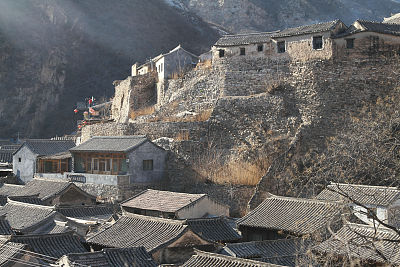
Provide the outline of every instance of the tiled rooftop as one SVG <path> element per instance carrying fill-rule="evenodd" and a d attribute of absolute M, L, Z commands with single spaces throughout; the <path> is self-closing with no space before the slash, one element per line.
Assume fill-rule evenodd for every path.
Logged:
<path fill-rule="evenodd" d="M 70 150 L 72 152 L 87 152 L 91 151 L 102 152 L 127 152 L 139 146 L 149 140 L 144 136 L 103 136 L 101 137 L 94 137 Z"/>
<path fill-rule="evenodd" d="M 265 262 L 287 266 L 298 266 L 299 262 L 314 242 L 300 238 L 291 238 L 293 239 L 270 240 L 228 244 L 223 248 L 222 253 L 227 255 L 241 258 L 256 259 Z"/>
<path fill-rule="evenodd" d="M 144 247 L 138 247 L 136 248 L 132 248 L 104 249 L 101 251 L 96 252 L 80 253 L 75 253 L 67 255 L 69 261 L 79 266 L 80 265 L 97 267 L 102 266 L 124 267 L 129 266 L 152 267 L 158 266 L 152 258 L 147 252 Z"/>
<path fill-rule="evenodd" d="M 183 224 L 183 221 L 179 221 L 132 214 L 133 215 L 123 215 L 116 223 L 86 240 L 90 243 L 97 244 L 106 247 L 122 248 L 144 246 L 148 252 L 169 244 L 184 234 L 186 230 L 187 226 Z"/>
<path fill-rule="evenodd" d="M 267 32 L 263 33 L 251 33 L 245 34 L 229 35 L 225 35 L 220 38 L 215 44 L 215 46 L 225 47 L 226 46 L 246 45 L 251 44 L 260 44 L 269 42 L 273 33 L 274 32 Z"/>
<path fill-rule="evenodd" d="M 175 212 L 192 204 L 197 201 L 206 196 L 205 194 L 196 194 L 180 193 L 167 191 L 163 191 L 148 189 L 135 196 L 121 203 L 122 207 L 136 208 L 138 209 L 159 211 L 166 212 Z"/>
<path fill-rule="evenodd" d="M 263 228 L 271 230 L 281 230 L 296 234 L 310 234 L 325 227 L 327 223 L 332 221 L 335 217 L 341 213 L 342 206 L 340 204 L 308 199 L 293 198 L 276 196 L 272 196 L 266 199 L 256 208 L 238 221 L 237 223 L 239 227 L 244 226 Z"/>
<path fill-rule="evenodd" d="M 29 139 L 24 142 L 23 146 L 25 145 L 31 149 L 33 153 L 37 154 L 38 155 L 50 155 L 55 154 L 66 151 L 75 146 L 74 142 L 70 140 L 60 140 L 38 139 Z"/>
<path fill-rule="evenodd" d="M 351 223 L 345 225 L 334 235 L 329 239 L 314 247 L 313 250 L 320 253 L 344 256 L 350 256 L 354 258 L 381 263 L 390 263 L 396 265 L 400 265 L 400 245 L 399 247 L 400 238 L 398 234 L 392 230 L 384 228 L 378 228 L 371 226 L 356 224 L 349 224 Z"/>
<path fill-rule="evenodd" d="M 340 21 L 341 20 L 335 20 L 333 21 L 308 25 L 292 28 L 285 29 L 276 33 L 272 35 L 272 38 L 288 37 L 293 36 L 308 34 L 323 32 L 329 31 L 334 29 Z"/>
<path fill-rule="evenodd" d="M 400 198 L 400 190 L 394 187 L 375 186 L 348 184 L 332 183 L 319 194 L 315 198 L 322 200 L 336 201 L 353 202 L 364 204 L 386 206 L 390 205 Z"/>
<path fill-rule="evenodd" d="M 81 242 L 82 240 L 71 232 L 59 234 L 37 235 L 30 235 L 12 236 L 11 241 L 28 245 L 29 249 L 33 252 L 49 256 L 54 258 L 58 258 L 69 253 L 82 253 L 87 251 L 84 247 Z"/>
<path fill-rule="evenodd" d="M 181 267 L 209 267 L 213 266 L 224 267 L 229 267 L 233 266 L 238 267 L 269 267 L 280 266 L 263 262 L 245 259 L 222 255 L 203 251 L 195 250 L 195 255 L 192 256 L 188 261 L 184 263 Z"/>
<path fill-rule="evenodd" d="M 217 217 L 215 218 L 209 218 L 191 219 L 185 220 L 190 229 L 196 233 L 204 239 L 215 242 L 233 242 L 242 239 L 238 232 L 235 231 L 229 224 L 226 218 L 222 217 Z"/>

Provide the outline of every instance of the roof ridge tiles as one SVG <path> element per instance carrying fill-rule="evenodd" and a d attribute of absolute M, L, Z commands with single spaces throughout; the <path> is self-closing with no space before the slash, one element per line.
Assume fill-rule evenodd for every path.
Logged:
<path fill-rule="evenodd" d="M 43 209 L 52 210 L 55 212 L 55 206 L 49 206 L 34 204 L 12 200 L 8 198 L 7 199 L 7 204 L 12 204 L 22 206 L 32 207 L 37 208 Z"/>
<path fill-rule="evenodd" d="M 328 186 L 328 187 L 331 186 L 339 185 L 348 186 L 361 187 L 374 188 L 378 189 L 380 188 L 385 189 L 396 190 L 400 192 L 400 189 L 396 187 L 382 186 L 371 185 L 357 184 L 344 183 L 340 183 L 332 182 L 332 180 Z"/>
<path fill-rule="evenodd" d="M 258 32 L 246 33 L 232 34 L 222 35 L 222 37 L 232 37 L 241 36 L 256 35 L 267 34 L 271 34 L 279 32 L 281 30 L 274 30 L 276 31 L 264 32 Z"/>
<path fill-rule="evenodd" d="M 269 198 L 278 199 L 290 201 L 302 202 L 307 203 L 315 203 L 324 204 L 334 205 L 338 205 L 342 204 L 338 201 L 332 201 L 316 199 L 302 198 L 291 197 L 283 196 L 279 196 L 271 194 L 271 196 L 266 198 L 267 199 Z"/>
<path fill-rule="evenodd" d="M 242 263 L 246 263 L 255 264 L 255 266 L 280 266 L 282 265 L 277 265 L 264 262 L 258 261 L 255 260 L 242 258 L 229 256 L 227 255 L 220 254 L 209 252 L 199 250 L 195 248 L 194 249 L 195 254 L 191 257 L 202 256 L 213 258 L 220 258 L 225 259 L 229 261 L 239 262 Z"/>
<path fill-rule="evenodd" d="M 160 222 L 164 223 L 181 225 L 185 227 L 187 227 L 186 223 L 185 225 L 186 220 L 180 220 L 170 219 L 158 217 L 149 216 L 131 213 L 124 213 L 122 217 L 136 218 L 151 221 Z"/>

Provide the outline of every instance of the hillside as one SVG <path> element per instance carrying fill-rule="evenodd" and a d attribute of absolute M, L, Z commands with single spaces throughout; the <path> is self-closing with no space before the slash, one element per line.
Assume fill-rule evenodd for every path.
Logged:
<path fill-rule="evenodd" d="M 83 1 L 69 0 L 2 0 L 0 6 L 0 137 L 15 137 L 18 131 L 22 137 L 47 137 L 69 133 L 75 129 L 75 120 L 73 110 L 77 101 L 83 101 L 85 97 L 109 98 L 114 92 L 112 81 L 129 76 L 130 66 L 136 61 L 141 62 L 150 57 L 169 50 L 180 44 L 196 54 L 208 50 L 218 37 L 217 33 L 195 15 L 172 8 L 162 1 L 156 0 L 141 1 L 137 0 L 87 0 Z"/>
<path fill-rule="evenodd" d="M 272 0 L 224 0 L 220 1 L 208 0 L 167 0 L 182 8 L 195 12 L 205 20 L 222 26 L 232 32 L 261 31 L 269 31 L 319 22 L 333 20 L 338 18 L 348 24 L 352 23 L 355 19 L 361 19 L 381 21 L 392 14 L 400 11 L 400 3 L 390 0 L 373 1 L 357 0 L 307 0 L 303 1 L 291 0 L 274 1 Z"/>

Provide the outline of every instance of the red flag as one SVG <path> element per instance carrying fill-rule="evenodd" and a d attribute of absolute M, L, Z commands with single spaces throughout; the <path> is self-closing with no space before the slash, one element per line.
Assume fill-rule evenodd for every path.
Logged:
<path fill-rule="evenodd" d="M 78 113 L 78 109 L 74 109 L 74 113 Z"/>

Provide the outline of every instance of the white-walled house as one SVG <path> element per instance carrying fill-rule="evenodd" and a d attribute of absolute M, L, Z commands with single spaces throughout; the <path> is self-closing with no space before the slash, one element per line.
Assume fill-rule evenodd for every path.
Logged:
<path fill-rule="evenodd" d="M 174 219 L 186 219 L 201 218 L 207 216 L 229 216 L 229 207 L 214 200 L 205 194 L 192 194 L 148 189 L 121 203 L 121 206 L 124 211 L 137 214 Z"/>
<path fill-rule="evenodd" d="M 171 78 L 175 75 L 179 75 L 183 72 L 194 67 L 198 63 L 199 57 L 189 52 L 178 45 L 177 47 L 165 54 L 161 54 L 142 65 L 138 67 L 136 63 L 132 67 L 132 71 L 131 75 L 134 76 L 143 75 L 151 71 L 155 70 L 158 76 L 158 80 L 161 81 Z"/>
<path fill-rule="evenodd" d="M 369 224 L 379 224 L 373 217 L 374 213 L 378 219 L 385 223 L 392 225 L 398 225 L 398 216 L 394 212 L 400 209 L 400 190 L 395 187 L 375 186 L 352 184 L 332 183 L 315 197 L 318 199 L 332 201 L 339 201 L 347 203 L 351 207 L 354 212 L 354 215 L 358 217 L 362 222 Z"/>
<path fill-rule="evenodd" d="M 39 139 L 30 139 L 32 140 L 27 140 L 22 144 L 18 150 L 13 153 L 13 172 L 21 181 L 25 183 L 33 179 L 34 175 L 37 170 L 37 160 L 39 156 L 47 156 L 56 154 L 68 151 L 68 150 L 76 145 L 72 140 L 61 140 Z"/>

